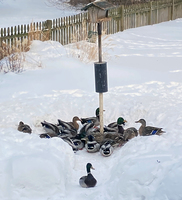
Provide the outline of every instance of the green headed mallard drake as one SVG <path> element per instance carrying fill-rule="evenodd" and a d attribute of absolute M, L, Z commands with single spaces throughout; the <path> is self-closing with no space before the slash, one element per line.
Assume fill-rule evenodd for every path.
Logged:
<path fill-rule="evenodd" d="M 136 123 L 141 123 L 141 125 L 139 129 L 139 132 L 140 136 L 145 136 L 156 135 L 160 135 L 165 132 L 161 130 L 163 129 L 161 128 L 149 126 L 146 126 L 146 121 L 143 119 L 139 119 L 141 120 L 136 121 Z"/>
<path fill-rule="evenodd" d="M 125 125 L 126 122 L 128 122 L 121 117 L 119 117 L 116 122 L 111 122 L 113 123 L 108 124 L 108 127 L 113 128 L 118 128 L 118 125 Z"/>
<path fill-rule="evenodd" d="M 28 133 L 30 133 L 31 135 L 32 131 L 32 130 L 29 125 L 25 124 L 21 121 L 20 120 L 18 127 L 18 129 L 17 130 L 21 132 Z"/>
<path fill-rule="evenodd" d="M 94 187 L 96 185 L 97 181 L 91 173 L 91 169 L 94 169 L 91 163 L 87 163 L 86 168 L 87 172 L 87 176 L 82 176 L 79 180 L 79 182 L 80 186 L 85 188 Z"/>
<path fill-rule="evenodd" d="M 121 117 L 119 117 L 116 122 L 113 122 L 104 127 L 104 132 L 118 132 L 122 134 L 123 134 L 124 129 L 123 128 L 123 127 L 127 121 L 125 120 Z"/>
<path fill-rule="evenodd" d="M 83 124 L 88 123 L 92 123 L 90 122 L 94 123 L 95 127 L 96 126 L 100 125 L 100 118 L 99 117 L 100 111 L 98 107 L 95 112 L 96 117 L 95 115 L 95 117 L 81 118 L 81 123 Z"/>
<path fill-rule="evenodd" d="M 117 120 L 118 132 L 119 133 L 123 135 L 124 133 L 124 128 L 123 127 L 127 121 L 125 120 L 121 117 L 120 116 Z"/>
<path fill-rule="evenodd" d="M 125 129 L 123 127 L 127 121 L 125 120 L 121 117 L 119 117 L 117 121 L 118 127 L 118 133 L 122 135 L 123 135 L 123 139 L 126 141 L 128 141 L 128 140 L 133 138 L 134 137 L 138 136 L 138 132 L 136 128 L 132 127 Z"/>

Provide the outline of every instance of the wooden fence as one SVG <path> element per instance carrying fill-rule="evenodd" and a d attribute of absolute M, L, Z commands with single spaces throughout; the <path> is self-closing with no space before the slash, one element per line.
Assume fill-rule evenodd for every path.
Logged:
<path fill-rule="evenodd" d="M 75 15 L 52 20 L 48 20 L 43 22 L 39 22 L 26 25 L 20 25 L 13 27 L 4 28 L 0 28 L 0 60 L 5 56 L 4 49 L 13 49 L 17 48 L 25 52 L 30 41 L 35 40 L 42 40 L 40 41 L 50 40 L 57 41 L 64 45 L 71 43 L 76 42 L 90 38 L 97 33 L 97 24 L 93 23 L 88 23 L 88 13 L 82 13 Z M 146 3 L 137 4 L 129 5 L 123 5 L 109 11 L 109 16 L 111 20 L 103 23 L 103 31 L 107 34 L 113 34 L 117 32 L 132 28 L 149 25 L 160 23 L 166 21 L 173 20 L 178 18 L 182 18 L 182 0 L 162 0 L 158 1 L 154 1 Z"/>

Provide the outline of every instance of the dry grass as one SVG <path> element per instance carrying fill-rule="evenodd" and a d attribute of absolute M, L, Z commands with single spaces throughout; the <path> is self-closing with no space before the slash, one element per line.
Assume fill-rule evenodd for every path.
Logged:
<path fill-rule="evenodd" d="M 67 48 L 70 54 L 74 57 L 78 58 L 83 62 L 87 63 L 92 62 L 97 62 L 99 58 L 98 53 L 98 37 L 97 32 L 92 31 L 87 34 L 86 27 L 86 23 L 83 23 L 81 34 L 80 36 L 78 33 L 78 32 L 73 36 L 72 37 L 72 43 L 68 45 L 68 48 Z M 106 33 L 106 30 L 102 31 L 102 41 L 103 43 L 106 38 L 107 40 L 108 35 L 104 34 Z M 103 58 L 104 56 L 105 58 L 107 54 L 104 50 L 102 53 Z M 79 42 L 77 42 L 77 39 L 79 37 L 83 39 L 83 40 Z M 75 38 L 75 35 L 76 35 L 77 38 Z"/>
<path fill-rule="evenodd" d="M 20 41 L 15 40 L 13 45 L 12 43 L 11 46 L 4 43 L 2 43 L 2 45 L 0 48 L 0 55 L 1 55 L 3 59 L 1 60 L 0 61 L 0 72 L 9 73 L 7 72 L 12 72 L 19 73 L 23 71 L 23 63 L 25 60 L 25 56 L 23 52 L 25 52 L 29 50 L 30 43 L 26 40 Z"/>

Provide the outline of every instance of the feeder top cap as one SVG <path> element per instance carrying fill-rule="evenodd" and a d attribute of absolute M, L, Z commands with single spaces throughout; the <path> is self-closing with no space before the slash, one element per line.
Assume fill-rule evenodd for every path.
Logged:
<path fill-rule="evenodd" d="M 116 6 L 114 6 L 110 3 L 106 1 L 102 0 L 100 1 L 95 1 L 86 5 L 86 6 L 81 9 L 83 11 L 85 11 L 89 9 L 87 8 L 94 6 L 100 9 L 104 10 L 108 10 L 113 8 Z"/>

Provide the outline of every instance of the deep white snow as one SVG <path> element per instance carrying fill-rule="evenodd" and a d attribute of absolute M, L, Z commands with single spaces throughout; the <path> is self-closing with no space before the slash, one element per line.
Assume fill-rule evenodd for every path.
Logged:
<path fill-rule="evenodd" d="M 119 116 L 123 116 L 128 122 L 125 128 L 133 126 L 139 128 L 135 121 L 141 118 L 146 119 L 148 125 L 163 127 L 165 132 L 162 136 L 138 137 L 132 139 L 122 147 L 115 149 L 111 157 L 104 157 L 99 153 L 87 153 L 85 149 L 74 153 L 69 145 L 59 138 L 41 139 L 39 134 L 44 132 L 40 122 L 44 120 L 55 123 L 60 119 L 70 122 L 75 115 L 81 117 L 94 116 L 95 110 L 99 104 L 99 95 L 95 92 L 94 65 L 95 60 L 86 62 L 81 61 L 86 52 L 78 51 L 73 45 L 63 46 L 57 42 L 48 41 L 46 42 L 34 41 L 29 52 L 25 53 L 26 59 L 24 65 L 25 70 L 21 73 L 0 73 L 0 200 L 86 200 L 182 200 L 182 194 L 181 186 L 182 182 L 182 88 L 182 18 L 176 20 L 128 30 L 109 36 L 103 36 L 103 59 L 107 62 L 109 91 L 104 94 L 104 121 L 106 125 L 112 121 L 116 121 Z M 43 0 L 31 1 L 11 0 L 0 2 L 0 9 L 3 7 L 12 12 L 18 7 L 21 11 L 20 22 L 27 11 L 35 6 L 38 10 L 37 19 L 44 17 L 42 10 L 48 9 Z M 92 173 L 97 180 L 97 185 L 93 188 L 86 189 L 79 186 L 79 178 L 86 174 L 85 164 L 90 161 L 96 169 Z M 17 127 L 20 120 L 31 126 L 33 133 L 29 135 L 18 131 Z M 13 24 L 17 22 L 12 13 L 12 18 L 4 19 L 4 15 L 0 11 L 1 27 L 6 27 L 6 23 Z M 50 16 L 55 19 L 57 10 L 54 6 Z M 30 20 L 34 15 L 26 17 Z M 75 52 L 72 57 L 71 50 Z"/>

